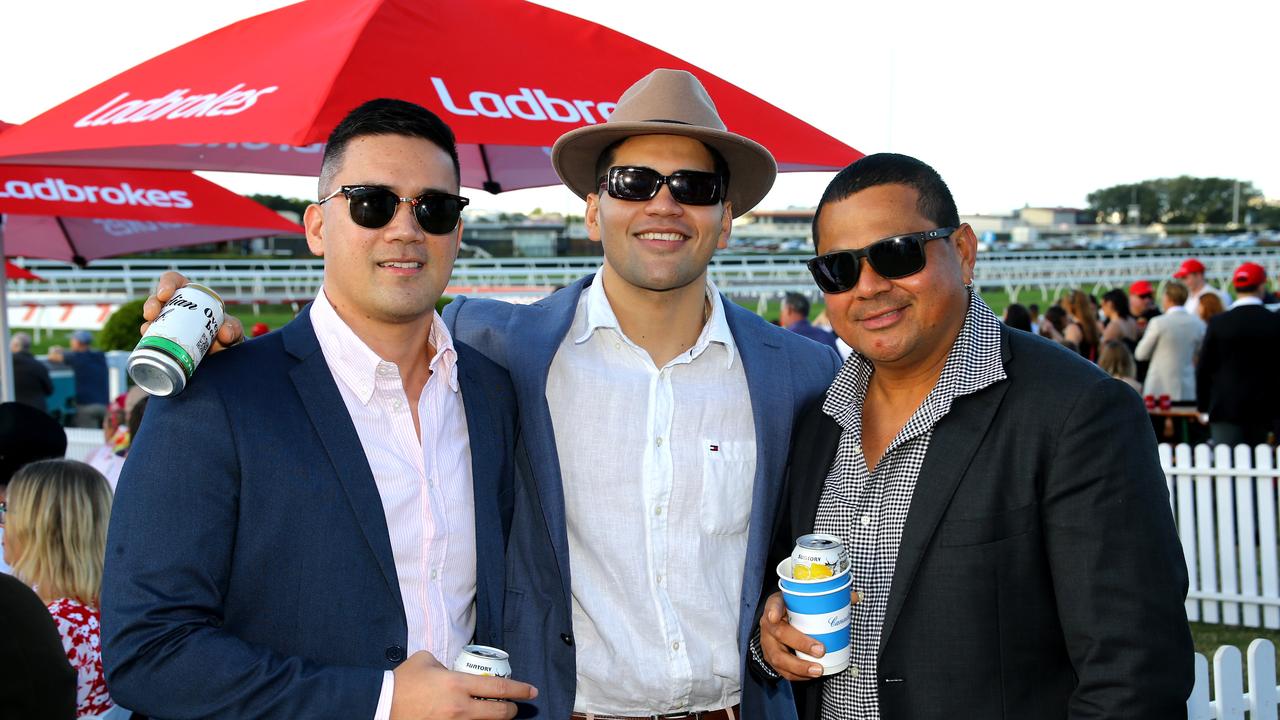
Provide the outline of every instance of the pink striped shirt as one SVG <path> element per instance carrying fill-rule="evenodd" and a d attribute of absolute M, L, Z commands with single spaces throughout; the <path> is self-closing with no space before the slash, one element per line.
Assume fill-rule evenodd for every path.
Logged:
<path fill-rule="evenodd" d="M 430 343 L 437 350 L 430 362 L 431 375 L 417 401 L 421 434 L 417 434 L 398 367 L 375 354 L 337 314 L 321 288 L 311 310 L 311 319 L 320 345 L 357 432 L 377 486 L 385 514 L 408 627 L 408 655 L 424 649 L 448 667 L 473 636 L 476 577 L 474 502 L 469 434 L 457 376 L 457 355 L 450 335 L 438 313 L 433 315 Z M 389 682 L 384 685 L 384 699 L 389 709 Z"/>

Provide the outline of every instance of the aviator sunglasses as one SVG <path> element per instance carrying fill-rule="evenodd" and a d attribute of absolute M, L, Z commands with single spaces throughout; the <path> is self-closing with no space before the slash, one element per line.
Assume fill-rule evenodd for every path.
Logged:
<path fill-rule="evenodd" d="M 892 279 L 907 277 L 924 269 L 926 260 L 925 245 L 928 241 L 951 236 L 958 228 L 946 227 L 928 231 L 895 236 L 877 241 L 861 249 L 836 251 L 821 255 L 807 261 L 807 265 L 816 283 L 824 293 L 841 293 L 851 290 L 857 285 L 861 272 L 861 260 L 864 256 L 873 270 L 883 278 Z"/>
<path fill-rule="evenodd" d="M 609 169 L 607 176 L 600 179 L 600 186 L 606 188 L 609 195 L 617 199 L 632 201 L 646 201 L 655 197 L 664 183 L 676 201 L 684 205 L 705 206 L 718 204 L 722 197 L 722 178 L 715 172 L 680 170 L 666 176 L 650 168 L 629 166 L 614 166 Z"/>
<path fill-rule="evenodd" d="M 389 189 L 377 186 L 356 185 L 343 187 L 319 201 L 321 205 L 342 193 L 347 199 L 351 218 L 356 224 L 369 229 L 376 229 L 386 226 L 392 219 L 400 203 L 407 203 L 412 207 L 415 218 L 423 230 L 428 234 L 439 235 L 451 232 L 457 227 L 462 209 L 470 202 L 467 198 L 437 191 L 429 191 L 412 198 L 399 197 Z"/>

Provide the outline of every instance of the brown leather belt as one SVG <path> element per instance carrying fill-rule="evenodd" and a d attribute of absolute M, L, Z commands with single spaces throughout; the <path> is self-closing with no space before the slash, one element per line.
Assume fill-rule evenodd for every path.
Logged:
<path fill-rule="evenodd" d="M 740 706 L 736 705 L 728 708 L 705 711 L 679 712 L 638 716 L 619 716 L 589 713 L 574 712 L 571 716 L 573 720 L 740 720 Z"/>

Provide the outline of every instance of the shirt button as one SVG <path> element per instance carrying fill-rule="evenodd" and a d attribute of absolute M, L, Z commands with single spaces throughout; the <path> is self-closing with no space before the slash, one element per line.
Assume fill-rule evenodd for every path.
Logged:
<path fill-rule="evenodd" d="M 679 651 L 680 645 L 679 641 L 675 641 L 672 645 L 673 650 Z"/>
<path fill-rule="evenodd" d="M 664 576 L 660 573 L 656 575 L 656 580 L 659 585 L 661 585 L 664 581 Z"/>
<path fill-rule="evenodd" d="M 659 436 L 656 440 L 656 444 L 659 448 L 663 445 L 663 438 Z"/>
<path fill-rule="evenodd" d="M 392 403 L 393 409 L 400 410 L 403 404 L 402 401 L 398 400 L 396 400 Z"/>
<path fill-rule="evenodd" d="M 860 672 L 860 668 L 855 665 L 850 667 L 851 676 L 856 678 Z"/>
<path fill-rule="evenodd" d="M 376 373 L 380 376 L 385 377 L 391 374 L 391 369 L 389 366 L 380 364 L 377 368 Z"/>
<path fill-rule="evenodd" d="M 621 348 L 621 344 L 617 342 L 614 343 L 615 350 L 619 350 Z"/>
<path fill-rule="evenodd" d="M 654 512 L 655 516 L 660 516 L 662 513 L 662 508 L 660 505 L 659 507 L 655 507 Z"/>
<path fill-rule="evenodd" d="M 861 445 L 859 444 L 854 444 L 852 449 L 856 453 L 862 453 L 863 449 Z"/>
<path fill-rule="evenodd" d="M 863 526 L 869 526 L 871 522 L 871 517 L 869 514 L 865 514 L 861 517 L 860 521 Z"/>
<path fill-rule="evenodd" d="M 433 581 L 437 579 L 438 577 L 438 570 L 434 569 L 430 572 L 430 576 Z"/>

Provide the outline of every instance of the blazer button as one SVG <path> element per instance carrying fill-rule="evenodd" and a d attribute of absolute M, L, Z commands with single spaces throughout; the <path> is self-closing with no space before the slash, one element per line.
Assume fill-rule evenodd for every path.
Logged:
<path fill-rule="evenodd" d="M 392 645 L 387 648 L 385 652 L 385 656 L 388 661 L 395 663 L 402 662 L 405 658 L 405 649 L 398 645 Z"/>
<path fill-rule="evenodd" d="M 572 636 L 566 633 L 562 633 L 560 636 L 561 640 L 568 646 L 574 646 L 574 640 Z"/>

